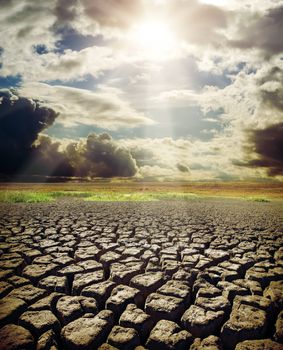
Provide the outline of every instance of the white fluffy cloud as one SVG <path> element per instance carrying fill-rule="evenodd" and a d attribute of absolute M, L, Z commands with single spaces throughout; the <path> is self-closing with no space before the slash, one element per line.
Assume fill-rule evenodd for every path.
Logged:
<path fill-rule="evenodd" d="M 278 159 L 266 160 L 266 154 L 276 154 L 275 145 L 267 145 L 274 133 L 274 142 L 278 145 L 282 142 L 276 129 L 281 127 L 283 119 L 282 91 L 283 71 L 283 64 L 279 58 L 262 64 L 256 71 L 245 69 L 231 76 L 233 82 L 222 89 L 215 86 L 206 86 L 198 92 L 186 89 L 165 91 L 152 98 L 154 103 L 184 108 L 184 106 L 199 106 L 205 115 L 212 112 L 218 113 L 217 120 L 221 123 L 222 127 L 220 131 L 214 130 L 212 139 L 208 141 L 194 140 L 187 146 L 184 155 L 182 151 L 174 152 L 175 148 L 165 149 L 163 141 L 157 146 L 151 145 L 151 149 L 158 150 L 153 159 L 167 159 L 169 164 L 173 164 L 179 153 L 182 163 L 191 169 L 191 178 L 238 178 L 266 177 L 266 173 L 280 177 L 282 166 Z M 259 143 L 260 135 L 268 135 L 267 141 Z M 250 164 L 251 168 L 244 168 L 245 164 Z M 258 146 L 264 143 L 265 150 Z M 144 170 L 149 171 L 148 164 Z M 264 162 L 260 157 L 264 154 Z M 163 156 L 160 154 L 163 148 Z M 210 120 L 216 120 L 206 117 Z"/>
<path fill-rule="evenodd" d="M 139 167 L 139 175 L 144 178 L 157 178 L 161 180 L 171 179 L 196 181 L 201 180 L 233 180 L 240 179 L 242 180 L 266 177 L 265 171 L 260 169 L 245 168 L 236 164 L 235 160 L 244 159 L 244 151 L 240 148 L 241 142 L 240 138 L 232 138 L 227 135 L 219 135 L 210 141 L 206 142 L 198 140 L 190 141 L 183 139 L 162 138 L 156 139 L 130 139 L 121 141 L 123 145 L 129 149 L 136 160 Z M 185 172 L 180 170 L 180 165 L 187 168 L 189 170 Z M 237 148 L 237 154 L 234 152 Z"/>
<path fill-rule="evenodd" d="M 122 127 L 130 128 L 139 125 L 151 125 L 153 121 L 138 112 L 127 103 L 123 98 L 122 94 L 116 89 L 103 89 L 98 92 L 93 92 L 86 90 L 61 86 L 52 86 L 42 83 L 28 83 L 21 86 L 20 93 L 24 96 L 31 98 L 39 98 L 44 104 L 53 109 L 60 114 L 56 122 L 66 125 L 75 125 L 79 123 L 87 125 L 95 125 L 104 128 L 113 130 Z"/>
<path fill-rule="evenodd" d="M 243 69 L 236 74 L 230 75 L 232 82 L 223 88 L 221 88 L 211 85 L 207 85 L 199 91 L 188 89 L 170 90 L 164 91 L 151 99 L 155 104 L 165 103 L 176 107 L 193 106 L 191 105 L 200 106 L 204 114 L 206 114 L 212 111 L 216 112 L 221 110 L 221 120 L 239 130 L 263 128 L 271 124 L 275 124 L 282 121 L 283 116 L 282 97 L 283 65 L 281 58 L 277 58 L 269 62 L 263 64 L 255 70 Z"/>
<path fill-rule="evenodd" d="M 23 56 L 19 56 L 12 59 L 14 52 L 11 53 L 4 51 L 3 56 L 3 66 L 2 75 L 5 76 L 19 74 L 24 81 L 34 82 L 35 81 L 44 81 L 59 80 L 63 81 L 78 80 L 89 74 L 95 77 L 99 76 L 102 72 L 113 69 L 118 66 L 121 62 L 118 57 L 115 60 L 111 48 L 101 47 L 91 47 L 78 51 L 66 50 L 62 55 L 54 52 L 49 52 L 43 55 L 38 55 L 35 51 L 31 50 Z M 30 68 L 31 61 L 33 64 L 33 69 Z"/>

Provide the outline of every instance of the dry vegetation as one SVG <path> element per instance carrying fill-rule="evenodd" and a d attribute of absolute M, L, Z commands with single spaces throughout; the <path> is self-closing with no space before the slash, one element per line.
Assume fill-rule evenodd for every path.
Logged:
<path fill-rule="evenodd" d="M 80 182 L 52 183 L 4 183 L 0 184 L 0 191 L 29 191 L 41 193 L 57 192 L 57 198 L 68 192 L 87 193 L 94 195 L 103 194 L 108 196 L 112 195 L 117 198 L 117 194 L 140 194 L 152 195 L 157 194 L 171 196 L 175 197 L 181 194 L 195 195 L 201 197 L 216 197 L 239 198 L 259 200 L 263 199 L 270 200 L 283 200 L 283 183 L 277 182 L 266 183 L 258 182 L 194 182 L 190 183 L 162 182 L 141 182 L 119 181 L 98 181 L 96 182 Z"/>

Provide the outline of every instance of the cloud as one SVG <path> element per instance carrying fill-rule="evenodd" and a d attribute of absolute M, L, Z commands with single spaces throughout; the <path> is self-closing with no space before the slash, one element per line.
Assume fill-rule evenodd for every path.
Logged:
<path fill-rule="evenodd" d="M 191 179 L 191 175 L 188 166 L 186 165 L 192 162 L 191 154 L 192 144 L 190 141 L 182 139 L 173 140 L 172 138 L 163 138 L 151 139 L 147 139 L 121 140 L 130 151 L 133 156 L 136 160 L 139 167 L 139 175 L 145 178 L 168 179 L 183 180 Z"/>
<path fill-rule="evenodd" d="M 113 70 L 124 63 L 139 63 L 144 60 L 138 53 L 138 47 L 129 47 L 128 36 L 134 26 L 152 11 L 157 13 L 168 12 L 164 20 L 170 22 L 172 18 L 172 13 L 176 13 L 173 18 L 179 17 L 175 24 L 182 38 L 189 42 L 208 43 L 216 40 L 219 35 L 216 30 L 226 25 L 226 12 L 214 6 L 201 4 L 196 1 L 191 2 L 177 1 L 178 5 L 172 8 L 164 2 L 161 6 L 153 2 L 125 0 L 52 0 L 45 2 L 40 0 L 36 1 L 24 0 L 20 2 L 12 1 L 2 9 L 1 22 L 1 45 L 4 49 L 1 76 L 20 75 L 24 81 L 37 81 L 58 80 L 67 81 L 81 78 L 88 73 L 95 77 L 100 76 L 104 71 Z M 104 46 L 100 45 L 85 48 L 79 51 L 74 51 L 67 49 L 61 51 L 60 42 L 64 34 L 63 28 L 71 28 L 80 36 L 88 35 L 95 36 L 100 35 L 105 39 L 111 36 L 111 40 L 104 41 Z M 40 45 L 46 48 L 44 54 L 39 54 L 33 49 Z M 191 23 L 191 29 L 187 31 L 187 23 Z M 33 62 L 33 69 L 30 69 L 30 62 Z M 181 48 L 175 48 L 176 53 Z M 171 1 L 172 5 L 176 1 Z"/>
<path fill-rule="evenodd" d="M 20 174 L 25 175 L 37 175 L 46 176 L 65 177 L 69 177 L 74 176 L 75 170 L 70 163 L 68 158 L 66 156 L 65 152 L 61 150 L 61 143 L 57 141 L 53 141 L 49 136 L 39 135 L 37 140 L 32 146 L 29 153 L 28 158 L 20 171 Z"/>
<path fill-rule="evenodd" d="M 140 15 L 140 14 L 143 9 L 143 0 L 95 0 L 97 1 L 89 0 L 83 0 L 81 1 L 85 15 L 94 20 L 102 27 L 119 28 L 127 27 L 131 22 L 135 21 L 135 18 Z"/>
<path fill-rule="evenodd" d="M 269 69 L 267 73 L 258 81 L 259 91 L 260 97 L 263 104 L 274 113 L 278 112 L 283 113 L 283 69 L 277 66 L 273 66 L 273 67 Z"/>
<path fill-rule="evenodd" d="M 257 168 L 265 168 L 269 176 L 283 175 L 283 122 L 281 123 L 275 124 L 263 129 L 255 130 L 249 132 L 249 140 L 250 144 L 247 148 L 248 158 L 253 158 L 245 162 L 239 164 L 239 165 Z"/>
<path fill-rule="evenodd" d="M 78 80 L 82 80 L 87 74 L 97 78 L 104 72 L 118 67 L 121 63 L 122 58 L 117 55 L 115 56 L 111 47 L 99 47 L 95 46 L 86 48 L 79 51 L 66 50 L 62 53 L 51 50 L 43 53 L 45 54 L 38 54 L 33 47 L 40 45 L 46 46 L 38 42 L 19 55 L 19 50 L 16 50 L 18 54 L 16 54 L 15 49 L 10 50 L 4 49 L 2 60 L 3 68 L 1 74 L 3 76 L 19 74 L 23 80 L 27 82 L 36 81 L 46 81 L 59 80 L 63 81 Z M 33 70 L 30 69 L 30 62 L 33 61 Z"/>
<path fill-rule="evenodd" d="M 254 12 L 251 18 L 244 17 L 244 22 L 239 26 L 237 35 L 238 39 L 230 40 L 230 45 L 243 49 L 250 49 L 254 48 L 259 49 L 264 52 L 266 56 L 271 56 L 283 52 L 283 45 L 280 34 L 283 30 L 283 5 L 278 7 L 269 9 L 263 13 L 258 13 Z"/>
<path fill-rule="evenodd" d="M 119 145 L 119 143 L 114 141 L 109 134 L 105 133 L 98 135 L 93 133 L 88 136 L 86 140 L 76 143 L 72 143 L 67 146 L 66 151 L 67 156 L 70 160 L 70 162 L 75 170 L 75 176 L 100 177 L 108 178 L 113 177 L 131 177 L 135 175 L 138 169 L 135 161 L 127 148 Z"/>
<path fill-rule="evenodd" d="M 210 112 L 218 113 L 217 119 L 228 133 L 235 129 L 238 133 L 241 130 L 262 128 L 271 124 L 279 122 L 282 118 L 283 106 L 282 102 L 283 94 L 283 71 L 282 60 L 278 59 L 273 61 L 258 65 L 254 71 L 250 71 L 248 68 L 239 71 L 230 76 L 231 80 L 230 84 L 222 88 L 212 85 L 206 85 L 198 91 L 187 89 L 172 90 L 164 91 L 152 98 L 152 102 L 162 103 L 176 107 L 195 106 L 199 106 L 204 115 L 208 117 Z"/>
<path fill-rule="evenodd" d="M 55 11 L 54 11 L 58 21 L 58 24 L 66 23 L 75 19 L 77 15 L 77 9 L 78 1 L 76 0 L 57 0 L 57 2 L 55 6 Z"/>
<path fill-rule="evenodd" d="M 282 30 L 283 7 L 279 1 L 269 0 L 258 2 L 250 0 L 237 1 L 201 0 L 53 0 L 47 1 L 21 0 L 0 1 L 1 7 L 0 19 L 1 23 L 0 75 L 21 82 L 19 94 L 11 92 L 6 103 L 12 117 L 9 121 L 15 130 L 4 134 L 0 129 L 1 151 L 10 172 L 16 169 L 30 173 L 67 174 L 89 176 L 151 176 L 194 179 L 240 178 L 278 174 L 281 170 L 278 157 L 273 149 L 271 154 L 264 152 L 259 139 L 268 139 L 272 133 L 280 146 L 279 134 L 269 128 L 276 125 L 280 128 L 283 110 L 283 90 L 282 41 L 279 34 Z M 151 19 L 151 13 L 156 20 L 165 21 L 175 36 L 174 59 L 170 56 L 167 61 L 153 62 L 141 53 L 139 42 L 130 42 L 131 31 L 144 19 Z M 74 128 L 71 133 L 80 137 L 80 132 L 88 126 L 114 130 L 113 135 L 157 135 L 146 127 L 153 125 L 150 114 L 160 122 L 162 129 L 178 138 L 123 140 L 115 141 L 108 135 L 93 135 L 79 142 L 71 142 L 66 146 L 62 142 L 39 134 L 55 123 Z M 206 119 L 216 118 L 219 125 L 206 143 L 196 139 L 207 130 L 196 133 L 193 128 L 188 140 L 178 139 L 182 123 L 187 123 L 192 106 L 198 108 Z M 33 126 L 22 126 L 20 132 L 18 125 L 22 125 L 14 109 L 14 105 L 25 112 Z M 54 113 L 54 117 L 45 125 L 32 109 Z M 93 91 L 61 85 L 86 86 Z M 7 155 L 10 148 L 12 153 L 11 160 Z M 194 122 L 198 125 L 202 122 L 195 118 Z M 9 79 L 4 79 L 4 85 L 9 84 Z M 237 163 L 247 165 L 238 168 Z"/>
<path fill-rule="evenodd" d="M 1 76 L 14 75 L 20 74 L 25 69 L 31 73 L 34 69 L 37 71 L 38 62 L 34 50 L 34 46 L 39 45 L 43 45 L 49 50 L 53 49 L 57 40 L 60 38 L 51 30 L 56 18 L 53 12 L 54 0 L 46 2 L 42 1 L 30 1 L 26 0 L 22 1 L 13 0 L 4 2 L 5 7 L 1 5 L 1 12 L 0 16 L 1 26 L 1 45 L 3 52 L 1 59 L 2 63 Z M 33 70 L 27 67 L 31 67 L 31 61 Z"/>
<path fill-rule="evenodd" d="M 60 50 L 60 41 L 64 35 L 64 31 L 59 30 L 66 27 L 72 28 L 79 34 L 84 35 L 85 16 L 79 17 L 81 6 L 79 1 L 73 0 L 68 1 L 62 0 L 58 1 L 52 0 L 45 2 L 40 0 L 36 2 L 28 0 L 19 1 L 11 1 L 1 8 L 0 20 L 1 22 L 1 46 L 3 50 L 0 60 L 2 64 L 1 75 L 5 77 L 12 75 L 21 75 L 22 80 L 27 81 L 32 81 L 59 80 L 66 81 L 74 79 L 80 79 L 87 74 L 91 74 L 96 77 L 104 71 L 116 68 L 121 62 L 117 53 L 109 46 L 93 46 L 85 48 L 79 51 L 73 51 L 69 49 Z M 85 34 L 95 35 L 99 34 L 94 28 L 90 28 Z M 40 54 L 34 49 L 40 45 L 45 48 L 44 52 Z M 32 70 L 30 64 L 32 61 Z"/>
<path fill-rule="evenodd" d="M 233 179 L 264 178 L 282 175 L 282 165 L 276 149 L 282 153 L 282 146 L 280 146 L 280 137 L 283 107 L 282 101 L 283 97 L 283 72 L 281 59 L 259 64 L 257 69 L 253 71 L 246 69 L 240 71 L 232 76 L 231 83 L 223 88 L 212 86 L 206 86 L 198 92 L 187 89 L 166 91 L 154 97 L 154 101 L 165 103 L 178 107 L 194 104 L 199 106 L 204 114 L 217 113 L 217 119 L 221 125 L 221 129 L 213 132 L 212 139 L 207 142 L 202 142 L 196 139 L 191 139 L 191 144 L 186 147 L 186 156 L 179 150 L 180 164 L 186 164 L 191 171 L 191 179 L 209 179 L 207 178 Z M 153 155 L 157 165 L 161 163 L 159 159 L 166 156 L 168 167 L 177 158 L 173 147 L 166 150 L 160 141 L 161 144 L 151 148 L 159 150 Z M 273 147 L 273 136 L 275 150 Z M 248 133 L 247 130 L 254 130 Z M 149 145 L 150 141 L 145 142 Z"/>
<path fill-rule="evenodd" d="M 160 92 L 157 96 L 150 97 L 154 104 L 155 103 L 159 104 L 161 103 L 170 104 L 170 106 L 183 107 L 188 106 L 192 106 L 197 105 L 198 102 L 200 98 L 200 94 L 195 92 L 196 91 L 185 89 L 181 89 L 177 90 L 175 89 L 173 90 L 164 91 Z"/>
<path fill-rule="evenodd" d="M 179 163 L 177 164 L 176 165 L 176 166 L 179 171 L 183 173 L 189 173 L 190 171 L 188 167 L 180 163 Z"/>
<path fill-rule="evenodd" d="M 157 1 L 131 0 L 61 0 L 39 1 L 24 0 L 20 2 L 13 0 L 3 2 L 0 15 L 1 27 L 1 45 L 4 50 L 0 59 L 2 64 L 1 76 L 18 75 L 25 81 L 44 81 L 59 80 L 66 81 L 82 79 L 87 75 L 101 77 L 105 71 L 113 71 L 124 64 L 130 65 L 143 64 L 147 59 L 140 54 L 139 45 L 132 47 L 129 43 L 129 35 L 134 26 L 152 13 L 157 13 L 156 17 L 165 21 L 177 36 L 173 52 L 177 57 L 194 55 L 197 59 L 199 68 L 203 70 L 217 70 L 223 72 L 225 65 L 235 66 L 244 59 L 249 62 L 253 61 L 259 50 L 264 51 L 267 56 L 282 52 L 280 36 L 275 34 L 282 32 L 282 7 L 275 7 L 275 2 L 265 0 L 265 4 L 255 4 L 249 1 L 244 1 L 244 7 L 234 5 L 221 7 L 195 0 L 188 1 L 180 0 Z M 88 35 L 102 38 L 102 43 L 75 51 L 60 46 L 66 28 L 70 28 L 80 36 Z M 34 48 L 42 45 L 45 49 L 40 55 Z M 34 63 L 30 70 L 30 62 Z"/>
<path fill-rule="evenodd" d="M 243 154 L 239 153 L 237 159 L 234 158 L 235 150 L 239 151 L 246 140 L 237 132 L 232 138 L 228 133 L 216 134 L 213 139 L 207 142 L 192 140 L 166 138 L 158 139 L 141 139 L 115 140 L 107 133 L 99 134 L 90 134 L 87 138 L 76 141 L 63 142 L 40 134 L 59 118 L 56 112 L 38 101 L 22 97 L 12 91 L 1 91 L 0 116 L 0 154 L 1 158 L 0 169 L 1 174 L 16 175 L 73 176 L 86 177 L 134 177 L 178 180 L 237 179 L 251 178 L 252 176 L 263 177 L 266 168 L 269 176 L 282 175 L 282 147 L 283 123 L 274 124 L 270 127 L 256 130 L 248 134 L 249 147 L 244 150 L 250 155 L 246 161 Z M 245 164 L 239 164 L 240 159 L 245 159 Z"/>
<path fill-rule="evenodd" d="M 134 145 L 130 147 L 130 151 L 133 158 L 135 159 L 138 166 L 152 165 L 156 165 L 157 163 L 157 161 L 154 156 L 154 152 L 152 150 L 148 149 L 147 149 L 141 145 Z"/>
<path fill-rule="evenodd" d="M 241 167 L 235 161 L 235 150 L 237 150 L 237 160 L 244 159 L 245 153 L 242 149 L 243 141 L 240 134 L 232 137 L 228 134 L 224 133 L 215 136 L 209 141 L 202 141 L 195 139 L 175 139 L 170 138 L 142 139 L 134 139 L 120 140 L 131 152 L 136 157 L 135 149 L 143 156 L 136 159 L 139 166 L 138 175 L 145 179 L 187 181 L 194 181 L 231 180 L 244 180 L 251 179 L 266 178 L 266 174 L 263 168 Z"/>
<path fill-rule="evenodd" d="M 42 106 L 39 101 L 18 96 L 15 92 L 7 90 L 1 90 L 0 94 L 0 157 L 1 161 L 0 166 L 0 172 L 5 173 L 12 173 L 18 170 L 23 165 L 30 153 L 33 144 L 36 140 L 39 133 L 53 124 L 58 115 L 55 111 L 49 108 Z"/>
<path fill-rule="evenodd" d="M 61 86 L 52 86 L 42 83 L 30 83 L 23 85 L 20 89 L 21 94 L 32 98 L 37 97 L 41 99 L 47 106 L 53 109 L 60 114 L 57 122 L 68 126 L 72 126 L 77 124 L 94 125 L 99 127 L 113 130 L 122 127 L 130 128 L 142 125 L 150 125 L 154 122 L 137 111 L 124 100 L 120 90 L 116 89 L 101 89 L 100 91 L 94 92 L 88 90 Z"/>
<path fill-rule="evenodd" d="M 49 137 L 44 135 L 40 135 L 31 150 L 27 163 L 22 171 L 22 174 L 29 175 L 36 175 L 68 177 L 85 177 L 90 178 L 99 177 L 103 178 L 124 177 L 132 177 L 136 175 L 138 168 L 134 159 L 127 148 L 122 146 L 117 142 L 112 139 L 108 133 L 98 134 L 92 133 L 86 138 L 78 142 L 70 142 L 64 144 Z"/>
<path fill-rule="evenodd" d="M 55 111 L 42 105 L 38 101 L 22 97 L 8 90 L 2 91 L 0 93 L 0 174 L 17 175 L 21 174 L 28 175 L 63 176 L 110 177 L 130 177 L 135 175 L 138 170 L 136 163 L 129 150 L 124 146 L 117 143 L 106 133 L 98 135 L 94 134 L 90 134 L 87 138 L 79 142 L 71 142 L 65 147 L 61 142 L 52 140 L 50 137 L 39 134 L 52 125 L 58 116 Z"/>
<path fill-rule="evenodd" d="M 108 133 L 98 134 L 92 133 L 86 138 L 78 142 L 70 142 L 64 144 L 45 135 L 40 135 L 35 143 L 31 148 L 25 163 L 19 173 L 22 175 L 34 175 L 64 177 L 79 177 L 92 178 L 99 177 L 103 178 L 124 177 L 133 177 L 139 171 L 135 160 L 127 148 L 119 145 L 119 142 L 114 141 Z"/>
<path fill-rule="evenodd" d="M 51 35 L 51 28 L 56 18 L 53 13 L 53 8 L 56 1 L 51 0 L 47 3 L 43 1 L 24 0 L 20 2 L 16 0 L 12 0 L 10 1 L 1 1 L 1 14 L 0 16 L 3 30 L 5 30 L 6 36 L 1 38 L 2 42 L 11 45 L 7 45 L 10 47 L 14 44 L 16 39 L 18 39 L 18 44 L 23 44 L 24 39 L 28 44 L 33 43 L 39 43 L 43 41 L 47 43 L 55 43 Z"/>
<path fill-rule="evenodd" d="M 225 40 L 225 34 L 220 31 L 228 26 L 231 15 L 230 11 L 225 10 L 219 7 L 214 5 L 201 3 L 195 0 L 192 1 L 174 0 L 170 2 L 169 13 L 174 13 L 173 23 L 175 20 L 174 26 L 176 27 L 180 37 L 184 39 L 190 44 L 215 46 L 220 46 Z"/>

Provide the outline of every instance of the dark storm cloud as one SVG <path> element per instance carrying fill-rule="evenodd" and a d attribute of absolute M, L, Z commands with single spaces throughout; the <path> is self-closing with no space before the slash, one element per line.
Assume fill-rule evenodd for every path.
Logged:
<path fill-rule="evenodd" d="M 49 137 L 44 135 L 40 135 L 35 144 L 31 148 L 27 165 L 22 169 L 22 173 L 26 175 L 60 176 L 67 177 L 74 176 L 74 170 L 64 152 L 60 150 L 61 142 L 55 142 Z"/>
<path fill-rule="evenodd" d="M 240 164 L 239 165 L 258 168 L 266 168 L 269 176 L 283 175 L 283 122 L 281 123 L 275 124 L 264 129 L 257 130 L 251 131 L 249 135 L 249 139 L 251 146 L 247 148 L 248 154 L 254 153 L 258 156 L 254 159 L 252 159 L 245 163 Z"/>
<path fill-rule="evenodd" d="M 180 172 L 185 173 L 189 173 L 190 171 L 188 167 L 180 163 L 179 163 L 175 165 L 177 166 L 176 167 Z"/>
<path fill-rule="evenodd" d="M 276 110 L 282 112 L 283 112 L 283 70 L 276 66 L 271 68 L 268 72 L 258 83 L 260 90 L 260 94 L 261 100 L 264 105 L 272 110 Z"/>
<path fill-rule="evenodd" d="M 135 161 L 127 148 L 121 146 L 111 138 L 111 136 L 105 133 L 99 135 L 93 134 L 89 135 L 84 143 L 73 143 L 69 145 L 66 150 L 66 154 L 75 170 L 76 176 L 103 177 L 109 178 L 112 177 L 130 177 L 135 175 L 138 169 Z"/>
<path fill-rule="evenodd" d="M 2 7 L 11 5 L 13 1 L 11 0 L 0 0 L 0 6 Z"/>
<path fill-rule="evenodd" d="M 239 34 L 240 38 L 238 40 L 234 40 L 230 42 L 231 45 L 242 49 L 258 48 L 265 52 L 266 56 L 270 56 L 274 54 L 277 54 L 283 51 L 283 44 L 282 37 L 281 33 L 283 32 L 283 6 L 273 9 L 269 10 L 266 14 L 260 17 L 258 15 L 253 19 L 251 23 L 246 20 L 245 21 L 239 30 Z"/>
<path fill-rule="evenodd" d="M 57 116 L 56 112 L 49 108 L 44 107 L 40 105 L 39 101 L 33 100 L 17 96 L 14 92 L 8 91 L 0 91 L 0 167 L 0 173 L 12 173 L 17 171 L 27 159 L 31 151 L 32 146 L 41 131 L 52 125 Z"/>
<path fill-rule="evenodd" d="M 61 143 L 54 141 L 49 137 L 38 134 L 52 125 L 58 115 L 54 110 L 43 106 L 37 101 L 18 96 L 16 93 L 7 90 L 0 93 L 0 173 L 10 175 L 18 174 L 31 175 L 62 176 L 113 177 L 127 177 L 134 176 L 138 169 L 135 161 L 127 148 L 121 146 L 111 138 L 111 136 L 105 133 L 99 135 L 91 134 L 84 141 L 70 143 L 65 149 Z"/>

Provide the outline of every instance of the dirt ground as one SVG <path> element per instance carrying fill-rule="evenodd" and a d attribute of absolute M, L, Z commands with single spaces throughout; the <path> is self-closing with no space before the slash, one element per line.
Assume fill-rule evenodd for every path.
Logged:
<path fill-rule="evenodd" d="M 282 349 L 283 329 L 283 211 L 282 202 L 277 201 L 266 203 L 227 199 L 137 203 L 122 203 L 86 202 L 76 199 L 63 199 L 52 203 L 30 204 L 0 204 L 0 349 L 161 349 L 228 349 Z"/>

